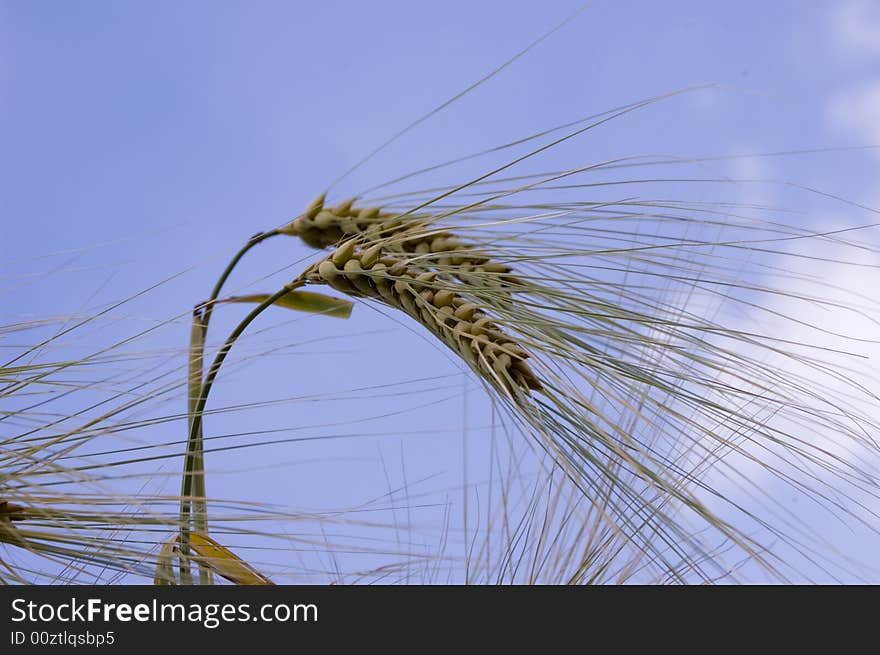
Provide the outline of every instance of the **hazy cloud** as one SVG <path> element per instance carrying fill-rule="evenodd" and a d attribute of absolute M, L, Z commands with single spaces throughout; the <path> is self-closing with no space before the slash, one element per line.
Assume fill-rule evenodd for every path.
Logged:
<path fill-rule="evenodd" d="M 830 106 L 830 116 L 835 125 L 847 131 L 857 138 L 861 145 L 875 145 L 880 144 L 880 78 L 878 78 L 838 94 L 832 98 Z"/>
<path fill-rule="evenodd" d="M 880 55 L 880 3 L 876 0 L 845 0 L 833 4 L 831 25 L 835 44 L 843 51 L 852 54 L 863 56 Z"/>

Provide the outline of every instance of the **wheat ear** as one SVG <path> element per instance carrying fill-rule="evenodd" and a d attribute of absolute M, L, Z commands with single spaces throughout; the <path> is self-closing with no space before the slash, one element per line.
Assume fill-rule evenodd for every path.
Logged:
<path fill-rule="evenodd" d="M 304 274 L 304 279 L 310 284 L 326 284 L 341 292 L 357 297 L 373 298 L 402 311 L 421 323 L 464 360 L 472 369 L 495 386 L 510 393 L 519 390 L 542 390 L 542 385 L 527 363 L 529 355 L 523 347 L 497 326 L 476 297 L 468 293 L 469 286 L 443 279 L 428 266 L 399 252 L 389 251 L 385 244 L 366 241 L 361 237 L 352 237 L 337 246 L 330 255 L 311 266 Z"/>
<path fill-rule="evenodd" d="M 378 207 L 357 208 L 353 198 L 331 207 L 326 205 L 325 194 L 321 194 L 309 204 L 302 214 L 277 230 L 281 234 L 296 236 L 312 248 L 323 249 L 336 245 L 346 238 L 361 236 L 370 241 L 383 242 L 384 250 L 420 257 L 438 269 L 444 269 L 463 282 L 471 285 L 513 289 L 521 282 L 512 275 L 512 267 L 491 260 L 490 256 L 473 245 L 458 239 L 453 232 L 435 227 L 437 217 L 423 214 L 392 214 Z"/>

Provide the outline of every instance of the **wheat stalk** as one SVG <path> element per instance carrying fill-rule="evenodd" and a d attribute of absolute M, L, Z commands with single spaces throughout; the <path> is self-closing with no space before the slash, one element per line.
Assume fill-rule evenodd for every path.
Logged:
<path fill-rule="evenodd" d="M 744 452 L 714 426 L 717 421 L 729 421 L 739 429 L 755 433 L 754 443 L 778 444 L 846 476 L 846 468 L 817 450 L 804 449 L 794 435 L 774 431 L 713 395 L 731 393 L 732 387 L 703 376 L 720 371 L 724 360 L 740 359 L 743 370 L 726 370 L 746 399 L 760 392 L 769 404 L 797 408 L 784 396 L 800 392 L 794 385 L 778 384 L 774 370 L 698 337 L 704 331 L 746 340 L 694 315 L 675 316 L 677 311 L 635 285 L 626 289 L 629 295 L 612 298 L 579 268 L 578 260 L 588 254 L 587 266 L 624 265 L 653 273 L 652 267 L 662 267 L 662 279 L 691 275 L 694 258 L 715 248 L 713 241 L 673 241 L 671 249 L 690 248 L 690 259 L 668 256 L 669 244 L 645 248 L 639 243 L 590 251 L 572 242 L 610 207 L 620 206 L 620 220 L 649 218 L 704 223 L 705 208 L 629 201 L 520 206 L 522 210 L 546 210 L 538 214 L 510 215 L 513 208 L 494 201 L 595 167 L 529 179 L 525 186 L 482 194 L 476 202 L 417 213 L 433 203 L 416 201 L 416 209 L 394 212 L 376 208 L 359 209 L 351 199 L 330 208 L 322 194 L 302 214 L 273 233 L 300 237 L 310 247 L 333 249 L 275 295 L 276 299 L 304 284 L 325 284 L 347 295 L 377 301 L 405 313 L 431 332 L 506 400 L 514 417 L 562 467 L 585 498 L 607 498 L 601 514 L 619 539 L 670 571 L 670 579 L 684 579 L 678 572 L 691 570 L 708 580 L 719 573 L 702 572 L 700 561 L 715 564 L 712 549 L 707 550 L 674 515 L 677 506 L 695 514 L 725 541 L 778 575 L 778 571 L 759 554 L 764 548 L 717 515 L 688 488 L 677 456 L 645 445 L 641 434 L 628 432 L 593 398 L 584 394 L 579 381 L 598 391 L 614 409 L 644 415 L 647 426 L 670 438 L 687 429 L 696 456 L 716 460 L 715 449 Z M 456 237 L 458 230 L 439 223 L 452 215 L 472 222 L 464 227 L 475 232 L 488 226 L 496 233 L 477 247 Z M 758 230 L 764 239 L 768 225 L 733 224 L 725 217 L 732 230 Z M 502 213 L 502 217 L 475 222 L 476 212 Z M 655 370 L 652 360 L 663 362 L 670 354 L 681 360 Z M 205 385 L 196 414 L 200 418 L 211 384 Z M 248 316 L 248 322 L 273 303 L 264 304 Z M 519 261 L 516 277 L 504 261 Z M 227 341 L 219 355 L 221 363 L 233 341 Z M 693 393 L 691 381 L 699 382 L 701 396 Z M 673 212 L 694 211 L 697 220 Z M 738 247 L 740 237 L 721 246 Z M 209 377 L 213 383 L 218 368 L 212 367 Z M 504 240 L 505 225 L 513 228 Z"/>
<path fill-rule="evenodd" d="M 751 208 L 770 214 L 771 208 L 643 198 L 639 196 L 522 202 L 507 202 L 512 195 L 543 191 L 618 189 L 627 184 L 728 182 L 674 177 L 582 182 L 577 177 L 624 167 L 657 166 L 673 162 L 620 158 L 561 171 L 498 177 L 514 165 L 618 116 L 656 101 L 652 99 L 610 113 L 568 133 L 467 181 L 369 200 L 369 206 L 357 207 L 355 198 L 330 206 L 322 193 L 301 215 L 259 238 L 281 234 L 298 237 L 309 247 L 333 250 L 274 296 L 278 299 L 302 284 L 326 284 L 348 295 L 377 301 L 401 311 L 425 327 L 473 369 L 502 398 L 517 421 L 548 452 L 590 502 L 606 497 L 601 513 L 618 537 L 671 571 L 690 570 L 709 580 L 701 564 L 715 564 L 712 548 L 705 549 L 693 528 L 674 518 L 679 506 L 744 554 L 762 564 L 763 547 L 710 509 L 695 493 L 701 488 L 727 502 L 727 498 L 689 472 L 688 458 L 715 463 L 727 452 L 752 460 L 781 481 L 795 484 L 804 495 L 848 513 L 845 502 L 827 498 L 819 484 L 801 483 L 748 449 L 777 450 L 795 474 L 812 476 L 811 467 L 827 471 L 854 491 L 876 497 L 879 479 L 869 466 L 847 461 L 782 424 L 756 418 L 762 410 L 798 426 L 805 418 L 856 446 L 873 447 L 865 433 L 877 425 L 836 398 L 811 391 L 806 378 L 787 377 L 748 350 L 782 353 L 774 336 L 726 328 L 675 298 L 676 293 L 712 300 L 725 289 L 743 289 L 727 302 L 750 309 L 761 308 L 747 294 L 788 293 L 737 271 L 729 255 L 758 250 L 787 254 L 777 243 L 834 237 L 747 215 Z M 755 518 L 755 523 L 804 553 L 794 534 Z M 440 223 L 451 217 L 469 222 L 462 229 L 487 238 L 459 239 L 462 230 Z M 197 425 L 217 369 L 212 367 L 195 411 Z M 636 431 L 622 425 L 626 416 L 638 416 L 645 425 Z M 679 438 L 689 444 L 685 458 L 672 446 Z M 657 446 L 645 440 L 645 429 L 662 435 Z M 216 301 L 223 280 L 249 243 L 230 265 L 209 302 Z M 513 143 L 524 143 L 556 133 L 552 130 Z M 233 341 L 228 340 L 218 356 L 221 363 Z M 823 363 L 804 359 L 804 363 L 821 370 Z M 265 302 L 246 321 L 272 304 Z M 740 475 L 734 465 L 725 474 Z"/>

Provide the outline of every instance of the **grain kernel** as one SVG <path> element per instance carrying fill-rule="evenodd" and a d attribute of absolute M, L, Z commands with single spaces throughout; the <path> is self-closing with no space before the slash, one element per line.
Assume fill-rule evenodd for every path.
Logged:
<path fill-rule="evenodd" d="M 332 262 L 338 266 L 343 265 L 352 258 L 355 250 L 355 240 L 351 239 L 339 245 L 331 256 Z"/>
<path fill-rule="evenodd" d="M 467 321 L 469 321 L 472 319 L 478 308 L 477 304 L 470 303 L 466 303 L 458 307 L 455 311 L 455 316 L 460 319 Z"/>
<path fill-rule="evenodd" d="M 453 291 L 445 290 L 446 289 L 435 292 L 433 299 L 433 304 L 439 308 L 445 308 L 451 306 L 454 295 Z"/>

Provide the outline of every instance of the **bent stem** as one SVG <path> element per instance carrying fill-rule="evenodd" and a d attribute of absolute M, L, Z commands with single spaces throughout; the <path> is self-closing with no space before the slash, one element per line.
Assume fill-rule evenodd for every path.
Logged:
<path fill-rule="evenodd" d="M 202 338 L 204 339 L 212 313 L 214 305 L 226 281 L 238 263 L 249 250 L 256 245 L 267 239 L 280 234 L 279 229 L 273 229 L 265 232 L 260 232 L 251 237 L 247 242 L 230 261 L 226 268 L 219 277 L 208 300 L 200 305 L 197 309 L 204 309 L 204 315 L 202 320 L 203 332 Z"/>
<path fill-rule="evenodd" d="M 251 237 L 229 262 L 217 281 L 208 300 L 194 308 L 189 353 L 188 398 L 188 426 L 193 427 L 195 406 L 201 393 L 205 340 L 214 305 L 225 283 L 238 263 L 249 250 L 263 241 L 280 233 L 276 228 L 265 232 L 260 232 Z M 187 445 L 187 463 L 184 468 L 181 496 L 181 528 L 188 532 L 191 516 L 193 529 L 206 535 L 208 531 L 206 497 L 201 424 L 194 434 L 190 428 L 190 438 Z M 191 584 L 190 568 L 185 559 L 186 552 L 181 549 L 180 568 L 181 584 Z M 213 574 L 200 563 L 199 574 L 201 584 L 213 584 Z M 190 458 L 192 469 L 187 470 Z"/>
<path fill-rule="evenodd" d="M 269 296 L 249 313 L 233 330 L 216 355 L 203 383 L 200 382 L 202 357 L 199 353 L 203 351 L 208 313 L 207 308 L 203 314 L 198 307 L 194 313 L 190 363 L 190 427 L 182 483 L 180 515 L 180 584 L 191 584 L 192 578 L 189 563 L 189 538 L 191 522 L 194 529 L 203 533 L 208 529 L 204 493 L 202 435 L 203 414 L 212 385 L 226 357 L 237 339 L 257 316 L 289 292 L 304 285 L 304 280 L 296 279 Z M 210 585 L 210 573 L 200 566 L 200 582 Z M 199 390 L 197 395 L 191 393 L 197 381 Z M 218 293 L 222 285 L 218 283 L 214 290 Z"/>

